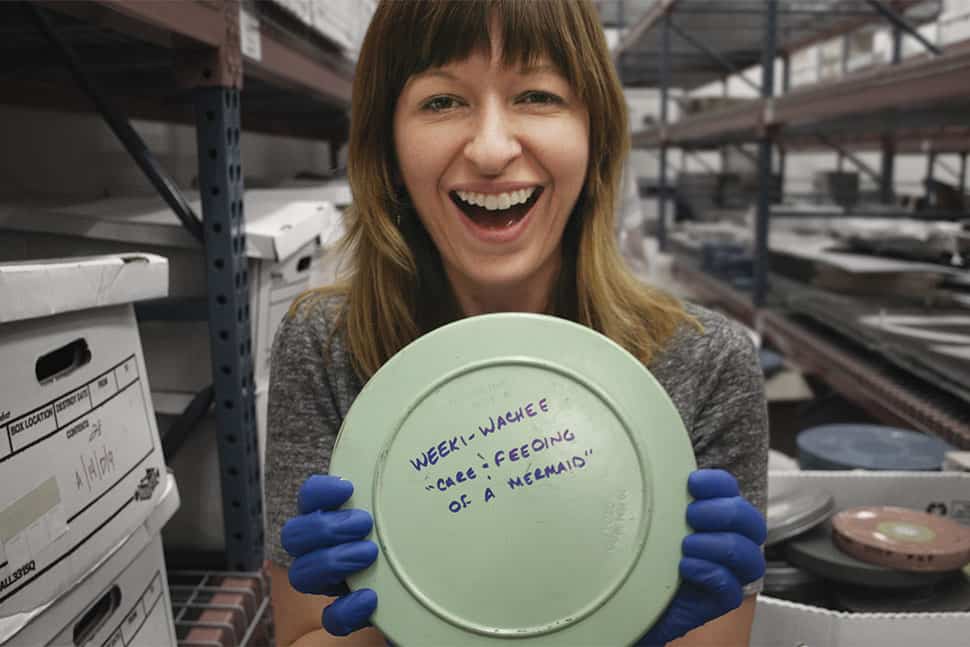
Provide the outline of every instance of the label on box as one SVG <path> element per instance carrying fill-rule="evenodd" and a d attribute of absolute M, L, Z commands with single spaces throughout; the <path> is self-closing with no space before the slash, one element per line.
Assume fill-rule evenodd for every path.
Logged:
<path fill-rule="evenodd" d="M 151 424 L 136 356 L 132 354 L 97 376 L 30 410 L 4 412 L 7 422 L 0 426 L 0 443 L 6 450 L 0 459 L 0 470 L 4 475 L 0 499 L 0 604 L 15 595 L 90 540 L 98 530 L 135 501 L 150 499 L 161 476 L 155 467 L 145 470 L 134 490 L 129 479 L 155 451 Z M 82 536 L 71 537 L 72 545 L 61 544 L 48 551 L 73 526 L 93 529 Z M 101 501 L 112 508 L 107 511 L 97 504 Z"/>

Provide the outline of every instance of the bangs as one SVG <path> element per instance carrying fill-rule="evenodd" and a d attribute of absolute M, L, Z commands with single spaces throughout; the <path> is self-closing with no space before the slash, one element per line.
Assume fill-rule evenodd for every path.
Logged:
<path fill-rule="evenodd" d="M 394 29 L 385 47 L 396 54 L 388 80 L 397 95 L 411 76 L 467 58 L 473 54 L 491 55 L 492 29 L 498 26 L 503 40 L 502 65 L 510 68 L 531 67 L 544 58 L 554 65 L 581 97 L 585 97 L 587 88 L 577 85 L 583 77 L 577 52 L 593 43 L 574 42 L 578 34 L 584 41 L 590 37 L 574 3 L 567 0 L 488 0 L 418 1 L 385 0 L 380 8 L 394 13 Z"/>

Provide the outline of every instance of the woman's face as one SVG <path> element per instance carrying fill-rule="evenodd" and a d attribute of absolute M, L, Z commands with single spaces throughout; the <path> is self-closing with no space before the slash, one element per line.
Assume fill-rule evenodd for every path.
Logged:
<path fill-rule="evenodd" d="M 440 253 L 451 285 L 462 303 L 470 293 L 478 298 L 504 290 L 542 292 L 547 299 L 559 268 L 562 233 L 583 186 L 588 164 L 588 112 L 565 79 L 555 68 L 542 61 L 532 69 L 512 69 L 501 66 L 501 39 L 493 38 L 491 56 L 482 53 L 410 78 L 396 103 L 394 119 L 395 147 L 403 181 L 422 222 Z"/>

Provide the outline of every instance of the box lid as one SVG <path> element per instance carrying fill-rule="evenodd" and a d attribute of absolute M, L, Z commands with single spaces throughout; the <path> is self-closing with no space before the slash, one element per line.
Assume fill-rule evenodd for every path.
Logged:
<path fill-rule="evenodd" d="M 0 263 L 0 323 L 47 316 L 67 312 L 168 296 L 168 261 L 164 257 L 143 253 L 124 254 Z"/>
<path fill-rule="evenodd" d="M 160 197 L 111 198 L 87 203 L 63 205 L 57 207 L 30 205 L 0 205 L 0 229 L 79 236 L 87 238 L 177 247 L 199 247 L 198 243 L 184 228 L 176 215 Z M 329 202 L 311 199 L 304 191 L 294 189 L 246 190 L 244 202 L 246 226 L 247 257 L 283 260 L 332 227 L 339 214 Z M 186 195 L 195 213 L 201 213 L 201 204 L 197 193 Z"/>

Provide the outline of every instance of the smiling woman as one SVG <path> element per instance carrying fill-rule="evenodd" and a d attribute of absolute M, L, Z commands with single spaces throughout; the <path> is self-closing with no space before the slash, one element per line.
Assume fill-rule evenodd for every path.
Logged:
<path fill-rule="evenodd" d="M 497 22 L 492 22 L 490 51 L 475 51 L 466 58 L 410 77 L 398 99 L 394 117 L 395 144 L 401 175 L 422 224 L 441 254 L 444 270 L 463 313 L 474 314 L 523 308 L 543 312 L 549 307 L 550 288 L 561 269 L 563 232 L 586 179 L 589 147 L 588 110 L 561 72 L 542 54 L 527 67 L 503 62 L 503 32 Z"/>
<path fill-rule="evenodd" d="M 695 532 L 685 540 L 679 570 L 685 584 L 653 627 L 643 627 L 642 645 L 663 644 L 688 632 L 687 640 L 744 644 L 753 612 L 750 598 L 740 611 L 743 585 L 757 582 L 764 568 L 761 553 L 767 458 L 767 433 L 763 383 L 756 355 L 745 334 L 719 316 L 640 283 L 625 266 L 614 239 L 614 216 L 620 175 L 629 147 L 625 102 L 594 6 L 587 0 L 383 0 L 365 36 L 354 78 L 348 170 L 354 201 L 347 215 L 349 271 L 345 282 L 308 292 L 295 302 L 276 337 L 270 380 L 266 469 L 267 528 L 279 644 L 326 645 L 332 638 L 319 629 L 322 606 L 324 627 L 333 635 L 353 634 L 353 644 L 384 644 L 375 630 L 363 630 L 379 602 L 373 590 L 348 591 L 344 579 L 375 562 L 379 549 L 366 539 L 373 523 L 368 510 L 342 508 L 354 489 L 349 482 L 327 474 L 338 430 L 365 384 L 393 356 L 420 337 L 458 319 L 493 312 L 542 313 L 570 320 L 608 336 L 648 368 L 670 397 L 686 427 L 700 468 L 681 488 L 697 499 L 684 513 Z M 424 445 L 411 463 L 415 470 L 435 464 L 445 452 L 469 455 L 466 436 Z M 477 422 L 481 437 L 522 429 L 530 407 L 505 413 L 511 402 L 487 422 Z M 511 435 L 503 462 L 536 450 Z M 547 487 L 546 472 L 524 467 L 519 478 Z M 545 400 L 536 400 L 534 415 L 546 412 Z M 550 457 L 549 475 L 561 473 Z"/>
<path fill-rule="evenodd" d="M 625 103 L 594 8 L 582 2 L 478 1 L 474 2 L 383 2 L 374 16 L 358 62 L 351 119 L 349 171 L 354 198 L 349 240 L 358 271 L 351 277 L 345 324 L 355 367 L 366 377 L 419 335 L 462 315 L 507 310 L 547 312 L 575 320 L 606 334 L 646 362 L 685 318 L 683 308 L 668 296 L 640 285 L 627 271 L 612 239 L 617 183 L 629 144 Z"/>

